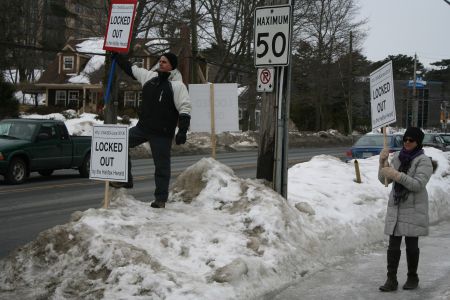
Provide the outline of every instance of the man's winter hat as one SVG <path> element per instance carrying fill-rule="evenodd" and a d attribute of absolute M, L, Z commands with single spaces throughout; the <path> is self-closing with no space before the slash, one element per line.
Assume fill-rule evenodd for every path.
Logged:
<path fill-rule="evenodd" d="M 411 138 L 415 140 L 419 146 L 422 145 L 423 140 L 424 138 L 424 134 L 420 128 L 414 127 L 409 127 L 404 134 L 403 139 L 407 138 L 407 137 Z"/>
<path fill-rule="evenodd" d="M 166 57 L 170 63 L 172 67 L 172 69 L 176 69 L 178 64 L 178 60 L 176 55 L 170 52 L 165 52 L 167 53 L 162 54 L 162 56 Z"/>

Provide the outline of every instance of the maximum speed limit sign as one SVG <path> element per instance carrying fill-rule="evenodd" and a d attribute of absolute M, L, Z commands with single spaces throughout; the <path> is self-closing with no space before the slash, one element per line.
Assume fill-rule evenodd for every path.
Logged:
<path fill-rule="evenodd" d="M 284 66 L 289 65 L 289 61 L 290 41 L 291 37 L 290 33 L 291 27 L 291 5 L 282 5 L 280 6 L 271 6 L 259 7 L 255 9 L 254 34 L 255 66 Z"/>

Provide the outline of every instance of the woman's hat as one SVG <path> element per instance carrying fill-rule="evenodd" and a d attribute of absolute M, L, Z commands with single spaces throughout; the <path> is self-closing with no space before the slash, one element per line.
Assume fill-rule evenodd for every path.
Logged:
<path fill-rule="evenodd" d="M 413 139 L 417 142 L 418 146 L 421 146 L 423 142 L 424 136 L 424 134 L 420 128 L 416 127 L 408 127 L 403 136 L 403 140 L 404 139 L 408 137 Z"/>

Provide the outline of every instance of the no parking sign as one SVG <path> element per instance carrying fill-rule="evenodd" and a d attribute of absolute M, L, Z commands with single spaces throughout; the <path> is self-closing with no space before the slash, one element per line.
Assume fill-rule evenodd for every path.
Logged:
<path fill-rule="evenodd" d="M 257 92 L 271 92 L 273 91 L 274 83 L 274 68 L 260 68 L 258 69 L 257 80 Z"/>

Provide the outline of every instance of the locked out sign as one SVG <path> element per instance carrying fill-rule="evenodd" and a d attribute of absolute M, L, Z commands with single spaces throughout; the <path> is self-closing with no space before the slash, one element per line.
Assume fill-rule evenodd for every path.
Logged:
<path fill-rule="evenodd" d="M 128 178 L 128 129 L 126 125 L 116 125 L 111 124 L 107 125 L 94 125 L 93 130 L 91 150 L 90 175 L 90 179 L 103 180 L 107 180 L 123 182 L 127 182 Z"/>
<path fill-rule="evenodd" d="M 112 0 L 109 12 L 109 16 L 108 20 L 107 29 L 105 36 L 103 49 L 109 51 L 124 52 L 128 52 L 131 39 L 137 0 Z"/>
<path fill-rule="evenodd" d="M 371 109 L 372 127 L 373 130 L 387 125 L 396 122 L 396 116 L 394 92 L 393 77 L 392 61 L 390 61 L 370 74 Z"/>
<path fill-rule="evenodd" d="M 255 9 L 254 32 L 255 64 L 256 67 L 261 66 L 285 66 L 289 64 L 290 35 L 291 9 L 291 5 L 282 5 L 280 6 L 273 6 L 259 7 Z"/>

